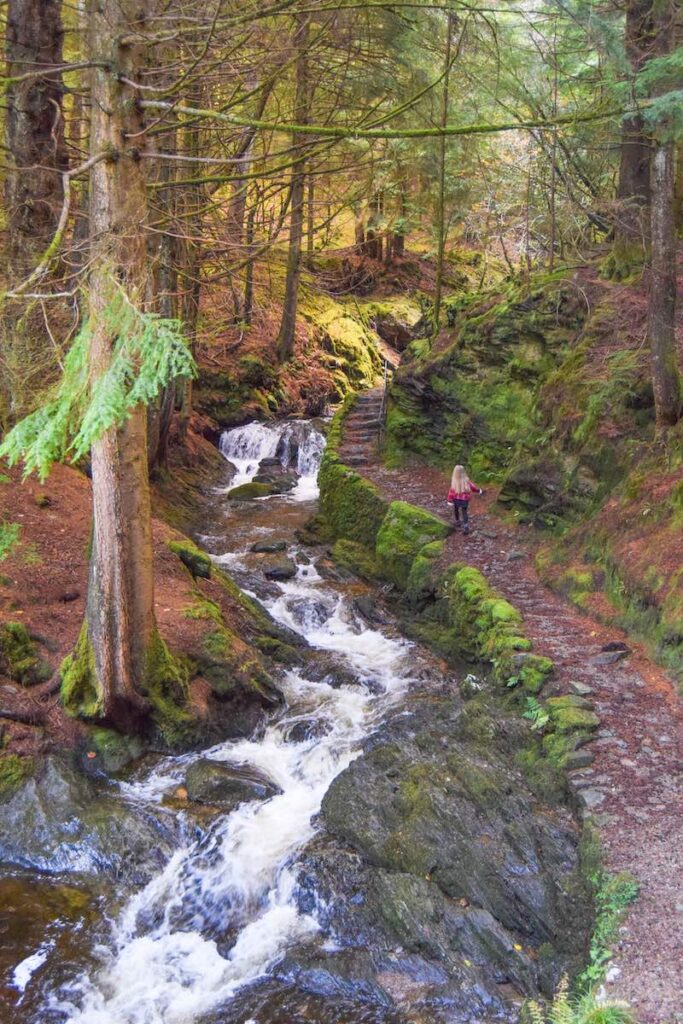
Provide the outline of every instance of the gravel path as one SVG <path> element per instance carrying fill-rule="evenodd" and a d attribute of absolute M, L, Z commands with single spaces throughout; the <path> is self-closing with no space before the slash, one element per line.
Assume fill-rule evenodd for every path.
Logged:
<path fill-rule="evenodd" d="M 620 631 L 597 623 L 546 587 L 537 576 L 529 544 L 525 543 L 523 528 L 505 525 L 494 513 L 494 493 L 471 501 L 472 531 L 468 537 L 456 532 L 446 541 L 449 560 L 475 565 L 522 614 L 535 650 L 554 659 L 557 692 L 570 692 L 576 683 L 588 688 L 602 724 L 589 748 L 595 759 L 591 766 L 573 774 L 572 784 L 581 792 L 586 814 L 591 814 L 600 827 L 606 865 L 610 871 L 630 871 L 642 888 L 622 927 L 605 986 L 609 996 L 629 1001 L 641 1024 L 683 1024 L 683 706 L 666 674 Z M 356 469 L 376 484 L 387 498 L 407 500 L 443 517 L 451 517 L 445 498 L 448 484 L 444 475 L 432 469 L 389 471 L 378 463 L 375 444 L 358 425 L 378 400 L 374 392 L 346 420 L 344 453 L 352 454 Z M 608 665 L 600 649 L 609 642 L 626 640 L 633 653 Z"/>

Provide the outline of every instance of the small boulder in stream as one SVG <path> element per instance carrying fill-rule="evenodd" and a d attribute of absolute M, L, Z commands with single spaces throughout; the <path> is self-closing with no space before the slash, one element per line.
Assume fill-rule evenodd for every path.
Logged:
<path fill-rule="evenodd" d="M 296 574 L 296 565 L 290 558 L 284 557 L 267 565 L 264 569 L 264 574 L 266 578 L 272 581 L 285 581 L 293 578 Z"/>
<path fill-rule="evenodd" d="M 274 554 L 284 552 L 288 547 L 286 540 L 271 539 L 256 542 L 252 545 L 250 550 L 254 553 Z"/>
<path fill-rule="evenodd" d="M 266 800 L 282 791 L 267 776 L 249 765 L 229 765 L 202 757 L 188 768 L 185 779 L 185 786 L 190 800 L 198 803 L 219 806 L 222 810 L 229 811 L 241 803 L 256 800 Z"/>

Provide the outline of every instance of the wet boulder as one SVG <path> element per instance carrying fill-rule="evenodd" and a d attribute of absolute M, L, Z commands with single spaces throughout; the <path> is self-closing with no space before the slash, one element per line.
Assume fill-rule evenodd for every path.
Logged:
<path fill-rule="evenodd" d="M 293 560 L 284 557 L 268 564 L 263 570 L 266 579 L 273 581 L 285 581 L 293 578 L 296 574 L 296 565 Z"/>
<path fill-rule="evenodd" d="M 322 803 L 322 819 L 337 843 L 356 852 L 359 868 L 335 882 L 349 897 L 342 912 L 356 917 L 330 923 L 335 936 L 351 936 L 379 923 L 392 942 L 439 945 L 438 959 L 450 967 L 451 960 L 492 961 L 479 979 L 494 999 L 496 978 L 512 985 L 520 995 L 542 990 L 550 993 L 563 972 L 574 972 L 582 963 L 592 924 L 591 897 L 579 866 L 579 828 L 567 810 L 545 801 L 515 766 L 515 756 L 524 746 L 524 726 L 477 695 L 464 706 L 457 696 L 441 693 L 387 724 L 370 741 L 365 752 L 334 780 Z M 312 862 L 310 887 L 324 888 L 330 860 Z"/>
<path fill-rule="evenodd" d="M 286 540 L 272 539 L 260 541 L 253 544 L 250 550 L 254 553 L 260 553 L 273 554 L 283 552 L 287 549 L 287 544 Z"/>
<path fill-rule="evenodd" d="M 193 763 L 188 769 L 185 778 L 185 786 L 190 800 L 198 803 L 219 806 L 222 810 L 229 811 L 241 803 L 257 800 L 266 800 L 282 791 L 263 773 L 248 765 L 230 765 L 203 758 Z"/>
<path fill-rule="evenodd" d="M 229 501 L 250 501 L 259 498 L 267 497 L 279 493 L 277 486 L 273 484 L 255 480 L 248 483 L 243 484 L 233 488 L 228 492 L 227 497 Z"/>
<path fill-rule="evenodd" d="M 253 482 L 268 485 L 278 489 L 274 493 L 286 493 L 296 486 L 298 479 L 297 473 L 292 468 L 285 468 L 279 458 L 268 457 L 261 460 Z"/>
<path fill-rule="evenodd" d="M 0 803 L 0 862 L 48 873 L 107 874 L 142 885 L 166 863 L 178 843 L 177 827 L 172 816 L 161 810 L 152 812 L 120 798 L 115 788 L 83 775 L 69 757 L 48 756 L 35 775 L 24 781 L 8 800 Z"/>

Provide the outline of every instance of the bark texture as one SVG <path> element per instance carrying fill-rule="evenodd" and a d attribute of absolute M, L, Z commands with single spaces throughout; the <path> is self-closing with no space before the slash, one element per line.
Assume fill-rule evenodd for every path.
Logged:
<path fill-rule="evenodd" d="M 649 235 L 648 210 L 651 190 L 650 175 L 651 146 L 642 116 L 637 115 L 623 119 L 617 196 L 618 204 L 611 272 L 616 278 L 626 277 L 636 265 L 641 264 Z M 627 60 L 634 76 L 639 72 L 652 54 L 653 14 L 653 0 L 627 0 L 624 45 Z"/>
<path fill-rule="evenodd" d="M 7 10 L 6 46 L 7 72 L 9 77 L 32 76 L 10 85 L 6 98 L 6 138 L 11 160 L 11 168 L 6 178 L 5 193 L 13 277 L 24 277 L 46 249 L 55 231 L 63 199 L 61 173 L 67 166 L 62 110 L 63 87 L 60 74 L 42 76 L 33 72 L 48 71 L 62 63 L 63 33 L 59 0 L 9 0 Z"/>
<path fill-rule="evenodd" d="M 676 297 L 676 230 L 675 223 L 674 146 L 668 124 L 660 125 L 659 137 L 654 139 L 651 172 L 651 201 L 650 222 L 651 244 L 651 273 L 648 315 L 648 333 L 657 427 L 660 432 L 678 421 L 681 408 L 681 390 L 676 348 L 675 327 Z M 655 25 L 655 46 L 658 56 L 670 52 L 674 43 L 675 0 L 657 0 L 653 6 Z"/>
<path fill-rule="evenodd" d="M 109 430 L 92 448 L 94 530 L 87 609 L 87 625 L 105 717 L 126 732 L 139 727 L 149 705 L 143 696 L 150 652 L 155 636 L 153 560 L 147 453 L 147 416 L 145 407 L 136 408 L 122 428 Z M 90 280 L 90 315 L 97 326 L 91 343 L 90 363 L 93 379 L 104 374 L 110 365 L 115 338 L 102 313 L 110 299 L 115 280 L 137 306 L 144 301 L 146 252 L 145 226 L 147 221 L 145 176 L 133 140 L 126 142 L 126 134 L 135 134 L 142 128 L 133 90 L 121 78 L 136 79 L 141 57 L 136 46 L 121 47 L 117 39 L 137 25 L 145 10 L 137 0 L 90 0 L 88 7 L 89 51 L 94 58 L 109 61 L 119 74 L 98 68 L 92 71 L 91 138 L 92 155 L 110 149 L 116 158 L 95 165 L 90 184 L 91 273 Z"/>
<path fill-rule="evenodd" d="M 306 139 L 300 133 L 292 132 L 292 147 L 298 155 L 292 171 L 290 214 L 289 244 L 282 318 L 277 342 L 278 356 L 281 362 L 289 360 L 293 354 L 295 337 L 298 291 L 301 268 L 301 256 L 305 211 L 306 159 L 304 147 Z M 308 65 L 307 50 L 309 30 L 309 16 L 305 14 L 296 15 L 296 26 L 293 43 L 297 55 L 296 66 L 295 123 L 306 124 L 308 116 Z"/>

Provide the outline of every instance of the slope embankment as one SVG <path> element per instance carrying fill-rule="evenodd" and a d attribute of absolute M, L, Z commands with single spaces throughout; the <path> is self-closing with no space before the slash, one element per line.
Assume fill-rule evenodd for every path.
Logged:
<path fill-rule="evenodd" d="M 531 641 L 536 657 L 552 659 L 552 673 L 528 687 L 549 716 L 549 726 L 555 738 L 566 729 L 556 720 L 563 703 L 594 717 L 584 720 L 580 744 L 572 752 L 557 746 L 552 738 L 547 744 L 560 758 L 569 775 L 571 789 L 584 814 L 599 826 L 606 868 L 613 872 L 630 872 L 639 882 L 640 895 L 621 929 L 606 983 L 608 995 L 629 1001 L 642 1024 L 668 1024 L 676 1020 L 683 983 L 683 951 L 678 921 L 683 903 L 681 888 L 683 844 L 681 753 L 683 746 L 683 712 L 672 681 L 629 636 L 579 610 L 541 582 L 535 568 L 531 544 L 525 541 L 523 529 L 506 524 L 494 510 L 496 494 L 492 491 L 473 505 L 474 525 L 469 537 L 455 531 L 441 540 L 439 550 L 433 552 L 436 573 L 451 564 L 473 566 L 522 617 L 517 632 Z M 387 469 L 378 458 L 377 435 L 370 429 L 372 396 L 350 413 L 343 428 L 338 426 L 339 463 L 329 470 L 333 486 L 329 503 L 337 515 L 337 529 L 346 530 L 346 546 L 365 543 L 374 517 L 390 502 L 408 502 L 434 517 L 449 519 L 446 475 L 432 468 Z M 344 454 L 353 454 L 354 470 L 343 467 Z M 347 475 L 344 497 L 333 489 Z M 351 511 L 355 504 L 358 518 L 354 527 Z M 383 570 L 370 560 L 365 568 Z M 400 564 L 398 540 L 393 551 Z M 325 508 L 325 482 L 323 478 L 323 512 Z"/>

